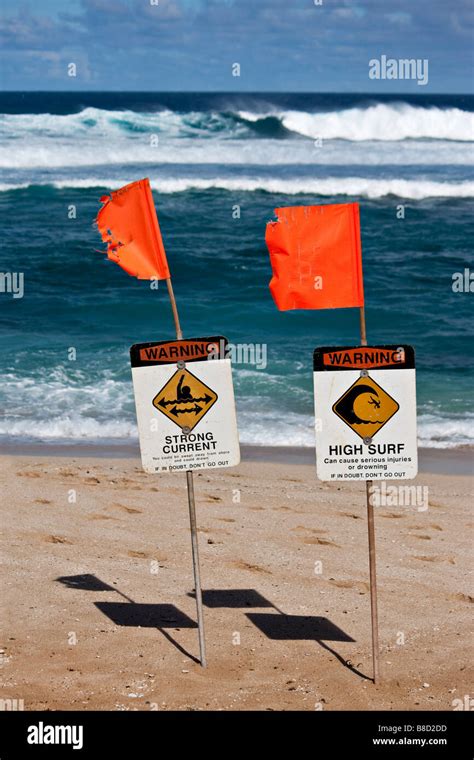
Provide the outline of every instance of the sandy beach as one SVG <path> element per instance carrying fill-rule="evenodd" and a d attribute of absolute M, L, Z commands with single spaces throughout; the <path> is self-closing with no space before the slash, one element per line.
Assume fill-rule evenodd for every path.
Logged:
<path fill-rule="evenodd" d="M 111 710 L 418 710 L 450 710 L 470 692 L 468 633 L 470 602 L 469 572 L 472 529 L 472 477 L 422 472 L 414 483 L 428 487 L 429 505 L 424 511 L 402 506 L 376 508 L 382 684 L 371 683 L 371 653 L 365 489 L 363 484 L 326 484 L 317 481 L 312 464 L 247 460 L 235 469 L 196 474 L 195 481 L 204 595 L 208 669 L 199 666 L 189 527 L 184 474 L 153 476 L 144 474 L 136 457 L 34 456 L 5 455 L 0 459 L 4 534 L 2 698 L 24 700 L 24 709 Z"/>

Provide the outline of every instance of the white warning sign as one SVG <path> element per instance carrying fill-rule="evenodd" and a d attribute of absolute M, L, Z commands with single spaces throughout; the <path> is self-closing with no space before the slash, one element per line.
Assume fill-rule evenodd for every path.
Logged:
<path fill-rule="evenodd" d="M 368 480 L 411 479 L 417 475 L 416 397 L 414 352 L 412 346 L 320 347 L 314 351 L 314 380 L 317 474 L 320 480 Z"/>
<path fill-rule="evenodd" d="M 132 373 L 143 469 L 147 472 L 181 471 L 235 466 L 240 462 L 240 454 L 230 360 L 226 356 L 227 340 L 221 336 L 137 344 L 131 347 Z"/>

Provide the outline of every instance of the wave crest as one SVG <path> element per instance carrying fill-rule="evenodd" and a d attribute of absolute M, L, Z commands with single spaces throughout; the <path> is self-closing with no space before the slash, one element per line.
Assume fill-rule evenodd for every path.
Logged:
<path fill-rule="evenodd" d="M 413 200 L 421 200 L 427 198 L 474 198 L 474 181 L 450 182 L 440 182 L 428 180 L 380 179 L 357 177 L 311 179 L 307 178 L 265 178 L 244 176 L 235 178 L 231 177 L 201 178 L 191 177 L 150 179 L 152 188 L 160 193 L 169 194 L 195 190 L 220 190 L 248 192 L 264 191 L 270 193 L 293 195 L 303 194 L 318 196 L 353 196 L 377 199 L 390 195 Z M 29 188 L 39 188 L 54 187 L 58 189 L 70 188 L 75 189 L 104 188 L 115 190 L 131 181 L 126 178 L 119 179 L 97 178 L 92 177 L 85 179 L 72 179 L 53 180 L 42 183 L 0 183 L 0 192 L 6 192 Z"/>
<path fill-rule="evenodd" d="M 401 103 L 377 104 L 340 110 L 317 112 L 290 110 L 270 110 L 266 112 L 234 111 L 211 111 L 179 112 L 166 109 L 153 112 L 138 112 L 131 110 L 106 110 L 88 107 L 77 113 L 64 115 L 44 114 L 3 114 L 1 120 L 2 135 L 13 139 L 30 134 L 52 137 L 91 134 L 98 136 L 155 132 L 165 134 L 169 137 L 216 137 L 223 139 L 231 137 L 250 138 L 254 137 L 281 138 L 295 136 L 310 138 L 337 139 L 359 142 L 364 141 L 399 141 L 409 139 L 426 139 L 470 142 L 474 140 L 474 113 L 456 108 L 422 107 Z"/>
<path fill-rule="evenodd" d="M 379 104 L 363 108 L 355 108 L 339 111 L 320 113 L 310 113 L 295 111 L 287 111 L 280 114 L 282 124 L 287 130 L 309 138 L 340 139 L 352 141 L 399 141 L 407 139 L 429 139 L 463 141 L 474 141 L 474 114 L 457 108 L 441 109 L 436 107 L 422 108 L 402 103 L 389 105 Z"/>

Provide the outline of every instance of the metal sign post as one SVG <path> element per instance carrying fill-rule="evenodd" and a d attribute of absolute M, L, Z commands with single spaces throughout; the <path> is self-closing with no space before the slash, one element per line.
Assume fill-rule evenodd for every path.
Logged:
<path fill-rule="evenodd" d="M 364 313 L 361 309 L 361 340 L 358 346 L 317 347 L 313 354 L 315 418 L 320 424 L 316 437 L 316 464 L 318 479 L 330 482 L 362 480 L 366 483 L 373 663 L 373 679 L 375 683 L 379 680 L 379 660 L 374 509 L 380 502 L 374 483 L 380 480 L 413 479 L 417 473 L 416 399 L 415 353 L 411 345 L 367 345 Z"/>
<path fill-rule="evenodd" d="M 207 667 L 204 627 L 204 619 L 202 601 L 202 593 L 200 575 L 200 570 L 197 529 L 195 507 L 195 502 L 193 476 L 192 471 L 187 471 L 186 475 L 191 535 L 193 565 L 195 585 L 196 603 L 198 623 L 200 654 L 200 661 L 203 668 Z"/>
<path fill-rule="evenodd" d="M 202 666 L 206 665 L 203 618 L 193 477 L 194 470 L 216 469 L 238 465 L 240 453 L 230 359 L 227 355 L 228 340 L 223 336 L 183 338 L 173 293 L 170 288 L 177 339 L 134 344 L 130 349 L 130 357 L 143 471 L 153 474 L 168 472 L 186 472 L 199 636 Z"/>
<path fill-rule="evenodd" d="M 143 280 L 166 280 L 175 326 L 177 343 L 183 339 L 177 307 L 148 177 L 136 182 L 131 183 L 107 196 L 101 198 L 102 206 L 97 216 L 97 225 L 102 238 L 107 244 L 107 257 L 122 267 L 128 274 Z M 186 473 L 192 544 L 192 550 L 199 632 L 201 666 L 206 667 L 206 662 L 197 533 L 194 496 L 193 476 L 186 461 Z M 191 400 L 191 389 L 188 385 L 185 393 L 184 379 L 187 375 L 183 372 L 181 381 L 177 389 L 179 398 L 174 407 L 176 418 L 184 409 L 179 407 L 179 402 Z M 194 425 L 199 421 L 196 416 L 198 411 L 202 417 L 217 399 L 216 394 L 209 396 L 205 395 L 206 409 L 197 405 L 191 409 L 184 408 L 185 413 L 195 412 Z M 188 437 L 192 428 L 183 422 L 181 430 L 183 436 Z M 162 398 L 163 409 L 167 408 L 166 398 Z M 178 367 L 184 366 L 184 361 L 177 361 Z"/>
<path fill-rule="evenodd" d="M 379 666 L 379 643 L 378 620 L 377 593 L 376 564 L 375 529 L 374 518 L 374 510 L 371 497 L 372 481 L 367 479 L 366 484 L 367 518 L 368 526 L 369 566 L 370 592 L 372 644 L 373 678 L 374 685 L 378 683 L 380 671 Z M 360 309 L 360 330 L 361 346 L 367 345 L 367 340 L 365 314 L 365 308 L 363 305 Z"/>
<path fill-rule="evenodd" d="M 186 472 L 187 489 L 191 536 L 193 568 L 194 576 L 199 639 L 200 655 L 200 663 L 203 668 L 207 667 L 202 599 L 202 594 L 200 574 L 199 551 L 196 519 L 193 474 L 190 470 Z M 182 340 L 183 338 L 176 301 L 170 277 L 166 280 L 175 326 L 177 340 Z"/>

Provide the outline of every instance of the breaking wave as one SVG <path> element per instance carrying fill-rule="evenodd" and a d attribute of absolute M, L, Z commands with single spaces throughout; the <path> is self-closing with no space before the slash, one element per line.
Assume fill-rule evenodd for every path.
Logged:
<path fill-rule="evenodd" d="M 93 380 L 79 371 L 73 378 L 62 366 L 51 370 L 44 370 L 27 377 L 8 372 L 4 375 L 3 392 L 3 405 L 8 414 L 0 416 L 0 438 L 10 441 L 63 442 L 114 443 L 121 444 L 136 443 L 138 439 L 131 381 L 115 379 L 109 369 Z M 271 382 L 273 390 L 267 399 L 262 399 L 264 414 L 256 415 L 249 407 L 249 389 L 255 386 L 246 385 L 249 379 L 249 371 L 234 366 L 235 382 L 243 395 L 239 394 L 237 406 L 240 439 L 242 444 L 253 445 L 314 447 L 314 417 L 309 413 L 287 410 L 283 420 L 276 390 L 279 384 L 286 382 L 284 377 L 265 374 L 265 383 Z M 474 446 L 474 415 L 468 413 L 462 418 L 425 412 L 421 410 L 418 417 L 418 429 L 419 445 L 434 448 L 456 448 L 462 446 Z M 312 392 L 301 391 L 303 403 L 309 408 L 312 403 Z"/>
<path fill-rule="evenodd" d="M 240 164 L 274 166 L 278 164 L 361 165 L 396 164 L 412 165 L 473 164 L 472 156 L 466 155 L 466 143 L 474 140 L 474 113 L 456 108 L 423 108 L 402 103 L 373 105 L 336 111 L 314 112 L 287 110 L 262 112 L 238 111 L 200 111 L 183 113 L 169 110 L 144 113 L 130 110 L 116 111 L 88 107 L 75 114 L 0 114 L 0 136 L 5 146 L 0 161 L 0 167 L 7 169 L 37 169 L 52 170 L 64 167 L 83 167 L 140 164 Z M 315 144 L 324 140 L 324 151 Z"/>
<path fill-rule="evenodd" d="M 474 141 L 474 113 L 455 108 L 442 109 L 437 107 L 423 108 L 401 103 L 388 105 L 384 104 L 373 105 L 366 108 L 353 108 L 344 110 L 318 113 L 310 113 L 298 111 L 284 111 L 275 115 L 286 130 L 309 138 L 338 139 L 353 141 L 399 141 L 409 139 L 423 139 L 469 141 Z M 258 124 L 264 116 L 240 111 L 240 116 L 248 122 Z"/>
<path fill-rule="evenodd" d="M 178 193 L 193 190 L 220 190 L 249 192 L 260 191 L 271 193 L 284 193 L 289 195 L 308 194 L 319 196 L 358 196 L 373 199 L 392 196 L 414 200 L 421 200 L 427 198 L 467 198 L 474 197 L 474 181 L 450 182 L 440 182 L 427 180 L 379 179 L 356 177 L 328 177 L 319 179 L 301 178 L 266 178 L 244 177 L 199 178 L 195 177 L 150 179 L 152 189 L 164 194 Z M 82 179 L 64 179 L 33 183 L 0 183 L 0 193 L 28 188 L 45 187 L 81 189 L 98 188 L 117 189 L 132 180 L 128 178 L 114 179 L 93 177 Z"/>
<path fill-rule="evenodd" d="M 48 137 L 90 135 L 113 137 L 120 134 L 137 135 L 154 131 L 177 137 L 250 137 L 285 138 L 294 135 L 310 138 L 337 139 L 353 141 L 399 141 L 409 139 L 422 139 L 468 141 L 474 141 L 474 113 L 457 108 L 421 107 L 402 103 L 380 104 L 321 112 L 311 112 L 292 110 L 270 110 L 263 112 L 237 111 L 200 111 L 183 113 L 166 109 L 153 112 L 139 112 L 131 110 L 114 111 L 88 107 L 77 113 L 64 115 L 48 114 L 4 114 L 1 118 L 1 126 L 4 137 L 32 134 Z"/>

